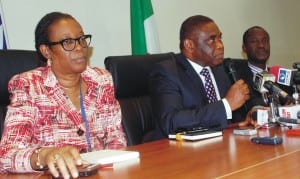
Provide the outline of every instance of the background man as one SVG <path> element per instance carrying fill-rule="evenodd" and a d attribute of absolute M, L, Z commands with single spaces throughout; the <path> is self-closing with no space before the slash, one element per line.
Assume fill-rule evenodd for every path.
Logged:
<path fill-rule="evenodd" d="M 256 105 L 260 105 L 267 106 L 269 101 L 266 101 L 266 97 L 263 97 L 261 93 L 254 88 L 254 79 L 256 74 L 265 71 L 269 71 L 269 68 L 267 67 L 267 63 L 270 56 L 270 37 L 267 31 L 263 28 L 259 26 L 253 26 L 246 30 L 243 35 L 243 43 L 242 48 L 243 52 L 247 55 L 248 61 L 243 61 L 235 62 L 235 67 L 237 71 L 237 76 L 244 80 L 248 85 L 250 89 L 250 100 L 247 101 L 247 107 L 250 108 Z M 291 96 L 293 92 L 293 88 L 282 85 L 279 85 L 280 88 L 287 91 Z M 287 99 L 280 98 L 281 105 L 282 104 L 288 103 Z"/>

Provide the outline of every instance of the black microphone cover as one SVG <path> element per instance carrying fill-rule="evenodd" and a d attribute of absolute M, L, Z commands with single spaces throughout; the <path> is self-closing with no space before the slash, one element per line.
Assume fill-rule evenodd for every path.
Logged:
<path fill-rule="evenodd" d="M 294 62 L 293 64 L 293 68 L 296 69 L 300 69 L 300 62 Z"/>
<path fill-rule="evenodd" d="M 297 118 L 300 119 L 300 111 L 298 111 L 297 114 Z"/>
<path fill-rule="evenodd" d="M 290 102 L 295 102 L 294 98 L 288 95 L 289 94 L 277 86 L 274 82 L 270 81 L 265 81 L 263 85 L 269 92 L 280 96 L 286 99 L 292 101 Z"/>
<path fill-rule="evenodd" d="M 288 95 L 286 92 L 281 89 L 273 82 L 269 80 L 270 81 L 265 81 L 263 85 L 267 90 L 269 90 L 270 93 L 274 93 L 283 97 L 286 98 Z"/>
<path fill-rule="evenodd" d="M 233 64 L 232 60 L 226 60 L 224 63 L 226 70 L 230 76 L 232 81 L 234 82 L 238 80 L 236 74 L 236 69 L 234 63 Z"/>

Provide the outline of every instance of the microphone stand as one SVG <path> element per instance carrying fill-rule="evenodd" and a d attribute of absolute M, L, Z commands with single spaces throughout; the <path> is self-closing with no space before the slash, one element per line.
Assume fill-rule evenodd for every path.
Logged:
<path fill-rule="evenodd" d="M 273 127 L 277 125 L 287 127 L 290 129 L 292 129 L 292 126 L 286 124 L 279 121 L 278 118 L 279 118 L 278 113 L 278 96 L 277 96 L 274 94 L 269 94 L 268 99 L 269 99 L 270 115 L 269 121 L 266 125 L 266 127 Z"/>
<path fill-rule="evenodd" d="M 299 96 L 297 86 L 295 83 L 293 86 L 294 90 L 293 97 L 295 101 L 295 105 L 299 104 L 298 100 L 299 98 Z"/>
<path fill-rule="evenodd" d="M 277 105 L 278 105 L 276 100 L 276 96 L 273 94 L 269 94 L 268 96 L 268 100 L 270 109 L 270 113 L 269 117 L 268 122 L 266 125 L 266 127 L 274 127 L 276 125 L 276 121 L 278 121 L 277 118 Z"/>

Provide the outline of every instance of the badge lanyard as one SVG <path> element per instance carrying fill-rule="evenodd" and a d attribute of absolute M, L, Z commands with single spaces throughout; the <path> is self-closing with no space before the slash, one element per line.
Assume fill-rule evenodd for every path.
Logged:
<path fill-rule="evenodd" d="M 91 143 L 90 138 L 89 127 L 87 118 L 85 109 L 83 101 L 83 98 L 81 86 L 80 84 L 80 106 L 82 117 L 84 121 L 86 132 L 85 130 L 85 134 L 88 146 L 88 150 L 89 152 L 93 151 L 91 149 Z"/>

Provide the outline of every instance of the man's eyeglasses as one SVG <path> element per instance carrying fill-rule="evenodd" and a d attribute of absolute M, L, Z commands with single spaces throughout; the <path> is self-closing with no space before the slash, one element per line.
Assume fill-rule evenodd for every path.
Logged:
<path fill-rule="evenodd" d="M 90 44 L 92 35 L 83 35 L 79 37 L 74 39 L 72 38 L 63 39 L 63 40 L 56 42 L 49 42 L 46 44 L 50 46 L 54 45 L 61 44 L 61 47 L 62 46 L 64 50 L 69 51 L 70 51 L 74 50 L 76 46 L 76 42 L 78 41 L 78 42 L 81 46 L 83 48 L 87 48 Z"/>

